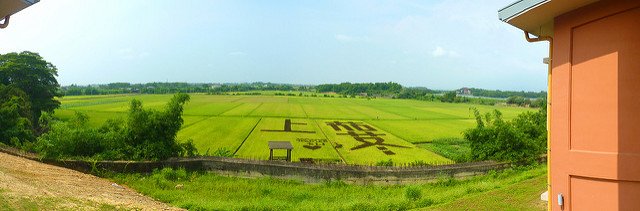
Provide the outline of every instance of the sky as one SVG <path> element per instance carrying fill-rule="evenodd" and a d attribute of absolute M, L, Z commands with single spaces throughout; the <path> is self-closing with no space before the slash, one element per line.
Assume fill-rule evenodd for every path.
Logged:
<path fill-rule="evenodd" d="M 527 43 L 522 31 L 498 20 L 496 11 L 514 0 L 426 0 L 418 1 L 330 0 L 264 1 L 224 0 L 159 0 L 155 1 L 107 0 L 42 0 L 36 4 L 11 17 L 9 27 L 0 31 L 0 53 L 27 51 L 37 52 L 58 68 L 58 81 L 63 85 L 82 85 L 121 82 L 141 83 L 150 82 L 236 83 L 245 82 L 266 82 L 300 84 L 313 84 L 351 82 L 396 82 L 406 86 L 417 86 L 435 89 L 455 89 L 463 87 L 474 87 L 490 89 L 539 91 L 546 90 L 547 67 L 541 61 L 548 53 L 548 43 Z"/>

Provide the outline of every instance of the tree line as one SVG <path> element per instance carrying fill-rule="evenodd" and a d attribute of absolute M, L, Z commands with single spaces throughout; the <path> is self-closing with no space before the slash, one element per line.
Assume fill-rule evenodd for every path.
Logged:
<path fill-rule="evenodd" d="M 380 83 L 352 83 L 344 82 L 346 83 L 334 84 L 325 84 L 317 85 L 315 88 L 317 92 L 333 92 L 344 95 L 356 95 L 379 96 L 394 96 L 401 92 L 403 88 L 400 84 L 392 82 Z"/>
<path fill-rule="evenodd" d="M 490 105 L 501 103 L 527 107 L 539 107 L 546 96 L 546 92 L 507 91 L 472 88 L 465 88 L 451 91 L 430 89 L 422 87 L 406 87 L 394 82 L 360 83 L 351 83 L 347 82 L 336 84 L 304 85 L 297 85 L 259 82 L 249 83 L 226 83 L 222 84 L 210 83 L 158 82 L 133 84 L 132 83 L 114 83 L 82 86 L 78 85 L 62 86 L 60 94 L 69 96 L 76 95 L 134 94 L 159 94 L 182 93 L 196 93 L 223 94 L 233 92 L 251 92 L 256 95 L 261 91 L 280 91 L 297 92 L 336 93 L 343 97 L 353 97 L 357 96 L 370 97 L 381 97 L 403 99 L 413 99 L 427 101 L 437 101 L 453 103 L 468 103 Z M 468 90 L 472 94 L 467 96 L 463 90 Z"/>
<path fill-rule="evenodd" d="M 185 93 L 201 93 L 218 94 L 228 92 L 268 91 L 310 91 L 313 86 L 303 85 L 296 85 L 258 82 L 250 83 L 227 83 L 223 84 L 211 83 L 195 83 L 173 82 L 158 82 L 133 84 L 129 83 L 119 82 L 117 83 L 91 85 L 76 85 L 64 86 L 61 88 L 62 94 L 67 96 L 82 95 L 95 95 L 118 94 L 162 94 Z"/>
<path fill-rule="evenodd" d="M 497 98 L 508 98 L 514 96 L 519 96 L 525 98 L 545 98 L 547 95 L 547 93 L 543 91 L 538 92 L 534 92 L 530 91 L 529 92 L 521 91 L 511 91 L 491 90 L 475 88 L 467 88 L 470 92 L 472 96 L 484 97 Z M 461 93 L 464 88 L 462 89 L 457 89 L 458 93 Z"/>

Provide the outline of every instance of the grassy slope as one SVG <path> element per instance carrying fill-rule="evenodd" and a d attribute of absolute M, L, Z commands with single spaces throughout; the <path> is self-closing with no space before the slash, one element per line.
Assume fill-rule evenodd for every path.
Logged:
<path fill-rule="evenodd" d="M 173 181 L 164 179 L 163 174 L 148 175 L 130 174 L 123 174 L 114 176 L 115 180 L 161 201 L 170 203 L 178 207 L 194 209 L 254 210 L 402 210 L 435 206 L 454 206 L 454 200 L 464 197 L 475 197 L 472 201 L 482 201 L 484 206 L 479 209 L 501 206 L 499 198 L 483 199 L 488 195 L 505 187 L 521 187 L 512 185 L 524 182 L 522 186 L 528 187 L 530 179 L 544 177 L 546 166 L 538 166 L 527 169 L 512 170 L 459 180 L 448 178 L 443 178 L 434 183 L 410 185 L 374 186 L 349 185 L 341 182 L 326 182 L 322 184 L 304 184 L 297 181 L 268 178 L 251 179 L 221 176 L 211 173 L 204 174 L 192 173 L 181 180 Z M 418 190 L 422 195 L 417 199 L 410 199 L 404 195 L 409 188 Z M 182 189 L 174 187 L 179 184 L 183 185 Z M 524 191 L 520 194 L 524 197 L 528 194 Z M 540 194 L 535 192 L 532 197 L 536 197 Z M 526 203 L 523 207 L 528 208 Z"/>
<path fill-rule="evenodd" d="M 424 210 L 515 210 L 522 211 L 531 210 L 533 211 L 546 210 L 546 202 L 540 200 L 540 194 L 546 190 L 546 175 L 541 175 L 531 179 L 527 180 L 498 189 L 476 195 L 472 195 L 455 201 L 438 206 L 426 209 Z"/>

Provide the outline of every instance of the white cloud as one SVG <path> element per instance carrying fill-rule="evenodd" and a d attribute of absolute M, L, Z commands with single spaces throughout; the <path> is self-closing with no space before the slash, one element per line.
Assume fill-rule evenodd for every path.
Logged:
<path fill-rule="evenodd" d="M 229 52 L 228 55 L 231 56 L 243 56 L 247 54 L 241 51 L 235 51 L 233 52 Z"/>
<path fill-rule="evenodd" d="M 456 52 L 451 50 L 447 50 L 442 47 L 438 46 L 431 52 L 431 55 L 434 57 L 441 57 L 445 56 L 452 57 L 456 57 L 460 55 Z"/>

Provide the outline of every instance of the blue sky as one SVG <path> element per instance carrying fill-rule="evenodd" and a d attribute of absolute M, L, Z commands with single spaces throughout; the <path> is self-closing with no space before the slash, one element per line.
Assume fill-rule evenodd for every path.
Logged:
<path fill-rule="evenodd" d="M 64 85 L 121 82 L 135 83 L 160 81 L 187 82 L 269 82 L 303 84 L 351 82 L 380 82 L 393 81 L 408 86 L 420 86 L 438 89 L 453 89 L 465 86 L 491 89 L 540 91 L 546 89 L 546 67 L 541 61 L 547 54 L 547 43 L 527 43 L 521 31 L 497 20 L 497 10 L 514 0 L 347 1 L 343 0 L 329 1 L 224 1 L 168 0 L 150 1 L 111 0 L 44 0 L 12 17 L 9 28 L 0 31 L 0 53 L 28 50 L 37 52 L 59 68 L 59 82 Z"/>

